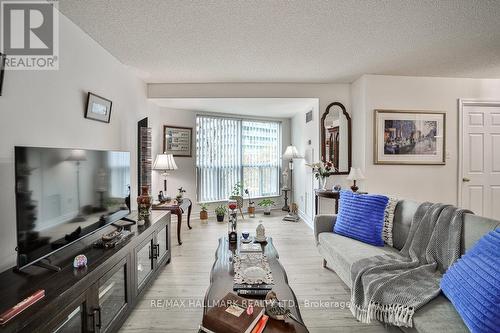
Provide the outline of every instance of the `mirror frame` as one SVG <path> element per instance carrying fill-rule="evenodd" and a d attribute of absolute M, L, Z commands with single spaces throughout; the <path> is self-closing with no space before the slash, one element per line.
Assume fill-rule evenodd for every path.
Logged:
<path fill-rule="evenodd" d="M 330 111 L 331 107 L 337 106 L 341 108 L 343 113 L 347 120 L 347 124 L 348 136 L 347 134 L 348 142 L 348 171 L 342 171 L 331 173 L 334 175 L 345 175 L 349 174 L 352 163 L 352 134 L 351 117 L 347 112 L 345 107 L 342 103 L 338 102 L 331 102 L 327 107 L 321 118 L 320 124 L 321 128 L 321 161 L 326 162 L 325 158 L 326 154 L 325 137 L 326 139 L 325 126 L 325 120 Z"/>

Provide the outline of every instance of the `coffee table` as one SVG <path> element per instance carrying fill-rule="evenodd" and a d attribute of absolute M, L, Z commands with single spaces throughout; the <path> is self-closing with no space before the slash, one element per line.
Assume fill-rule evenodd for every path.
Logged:
<path fill-rule="evenodd" d="M 216 304 L 220 300 L 229 292 L 233 291 L 233 282 L 234 274 L 232 256 L 236 253 L 238 245 L 229 244 L 227 237 L 219 238 L 219 245 L 215 255 L 216 259 L 211 271 L 210 280 L 210 285 L 206 293 L 204 301 L 204 316 L 209 309 L 208 305 Z M 277 295 L 278 299 L 285 301 L 294 316 L 303 322 L 299 309 L 298 302 L 294 293 L 289 285 L 286 273 L 283 267 L 279 261 L 279 255 L 272 242 L 272 238 L 268 237 L 266 243 L 262 244 L 263 252 L 267 256 L 274 281 L 273 290 Z M 308 329 L 304 326 L 291 319 L 287 319 L 285 322 L 269 318 L 269 320 L 264 331 L 265 333 L 286 332 L 308 332 Z"/>

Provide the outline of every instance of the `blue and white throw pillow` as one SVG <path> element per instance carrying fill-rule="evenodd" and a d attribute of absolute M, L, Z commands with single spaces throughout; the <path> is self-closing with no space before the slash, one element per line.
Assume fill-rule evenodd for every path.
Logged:
<path fill-rule="evenodd" d="M 340 207 L 334 228 L 335 233 L 370 244 L 377 246 L 384 246 L 384 242 L 382 236 L 382 232 L 384 223 L 385 211 L 389 198 L 383 195 L 365 194 L 360 194 L 344 190 L 340 194 Z"/>
<path fill-rule="evenodd" d="M 440 285 L 443 292 L 452 303 L 464 322 L 472 333 L 500 332 L 500 227 L 484 236 L 468 251 L 447 270 L 442 279 Z"/>
<path fill-rule="evenodd" d="M 393 248 L 393 224 L 395 213 L 396 208 L 399 201 L 396 197 L 389 197 L 389 200 L 385 210 L 384 217 L 384 222 L 383 226 L 382 237 L 385 243 Z"/>

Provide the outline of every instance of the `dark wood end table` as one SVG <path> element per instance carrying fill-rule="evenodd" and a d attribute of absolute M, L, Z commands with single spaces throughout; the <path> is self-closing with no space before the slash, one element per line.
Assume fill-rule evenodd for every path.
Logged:
<path fill-rule="evenodd" d="M 315 214 L 316 216 L 319 212 L 319 199 L 320 197 L 327 198 L 335 200 L 335 214 L 338 214 L 339 200 L 340 196 L 340 192 L 338 191 L 315 189 Z"/>
<path fill-rule="evenodd" d="M 173 201 L 162 203 L 157 204 L 153 204 L 152 209 L 155 210 L 169 210 L 173 214 L 177 215 L 178 222 L 177 225 L 177 232 L 178 244 L 182 246 L 181 235 L 181 231 L 182 217 L 183 213 L 187 212 L 187 225 L 189 229 L 193 229 L 190 225 L 190 219 L 192 208 L 192 201 L 187 198 L 183 198 L 182 202 L 178 203 L 177 201 Z"/>

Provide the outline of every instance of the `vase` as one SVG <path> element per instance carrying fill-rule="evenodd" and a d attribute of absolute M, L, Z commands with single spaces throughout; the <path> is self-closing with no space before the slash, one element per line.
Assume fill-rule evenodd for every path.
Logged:
<path fill-rule="evenodd" d="M 147 186 L 142 186 L 141 189 L 141 193 L 138 197 L 137 199 L 139 215 L 138 218 L 138 224 L 141 225 L 145 223 L 149 223 L 150 221 L 150 215 L 153 199 L 151 195 L 149 193 L 149 187 Z"/>
<path fill-rule="evenodd" d="M 322 190 L 326 190 L 327 177 L 323 177 L 325 178 L 320 178 L 320 187 Z"/>

